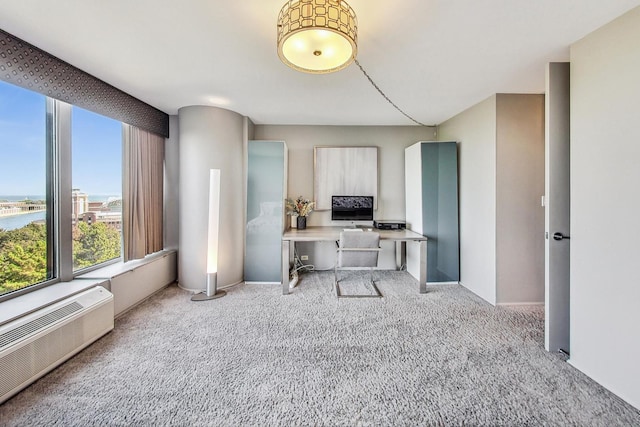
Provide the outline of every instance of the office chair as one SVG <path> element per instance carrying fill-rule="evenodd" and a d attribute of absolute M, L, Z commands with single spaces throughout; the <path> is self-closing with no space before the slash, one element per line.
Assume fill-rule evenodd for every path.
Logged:
<path fill-rule="evenodd" d="M 373 270 L 377 265 L 379 252 L 381 251 L 379 244 L 380 237 L 378 232 L 364 231 L 344 231 L 340 233 L 340 238 L 336 252 L 336 261 L 334 269 L 334 284 L 336 291 L 337 297 L 383 297 L 373 279 Z M 338 273 L 338 269 L 362 269 L 368 267 L 370 276 L 370 282 L 375 292 L 375 295 L 342 295 L 339 284 Z"/>

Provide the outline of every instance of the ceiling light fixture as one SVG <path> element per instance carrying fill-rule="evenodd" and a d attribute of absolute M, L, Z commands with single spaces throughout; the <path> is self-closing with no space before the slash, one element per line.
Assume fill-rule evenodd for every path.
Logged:
<path fill-rule="evenodd" d="M 353 62 L 356 57 L 357 49 L 357 18 L 352 8 L 344 0 L 288 0 L 282 8 L 278 18 L 277 35 L 278 55 L 285 64 L 299 71 L 318 74 L 334 72 L 343 69 Z"/>

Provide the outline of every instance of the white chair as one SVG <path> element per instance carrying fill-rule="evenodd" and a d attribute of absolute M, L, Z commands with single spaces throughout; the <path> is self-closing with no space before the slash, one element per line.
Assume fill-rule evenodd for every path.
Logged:
<path fill-rule="evenodd" d="M 383 297 L 373 279 L 373 270 L 377 265 L 379 252 L 381 251 L 379 244 L 380 237 L 378 232 L 364 231 L 341 231 L 336 254 L 336 261 L 334 271 L 334 284 L 336 291 L 337 297 Z M 339 284 L 338 273 L 338 269 L 365 269 L 369 268 L 370 279 L 370 283 L 376 293 L 371 295 L 342 295 Z"/>

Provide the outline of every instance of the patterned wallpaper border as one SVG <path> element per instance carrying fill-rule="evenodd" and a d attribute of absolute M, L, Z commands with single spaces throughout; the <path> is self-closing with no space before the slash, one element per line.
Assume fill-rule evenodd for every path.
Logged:
<path fill-rule="evenodd" d="M 38 48 L 0 29 L 0 79 L 13 84 L 112 118 L 165 137 L 169 137 L 169 116 L 165 113 Z"/>

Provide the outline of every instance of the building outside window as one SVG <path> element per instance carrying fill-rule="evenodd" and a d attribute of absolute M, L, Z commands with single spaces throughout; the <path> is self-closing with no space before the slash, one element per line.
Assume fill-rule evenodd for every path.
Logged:
<path fill-rule="evenodd" d="M 120 257 L 122 248 L 122 126 L 121 122 L 88 111 L 74 106 L 72 110 L 72 174 L 73 188 L 72 192 L 73 214 L 73 270 L 78 271 Z"/>

